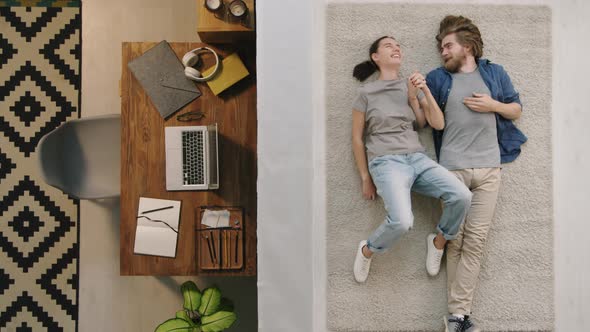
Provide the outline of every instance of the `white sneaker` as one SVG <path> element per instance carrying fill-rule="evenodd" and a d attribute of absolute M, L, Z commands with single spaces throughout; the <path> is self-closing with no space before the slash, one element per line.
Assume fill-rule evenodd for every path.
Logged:
<path fill-rule="evenodd" d="M 439 273 L 440 269 L 441 260 L 444 253 L 444 249 L 437 249 L 434 245 L 433 241 L 436 236 L 434 233 L 427 236 L 427 250 L 426 267 L 427 271 L 430 276 L 435 276 Z"/>
<path fill-rule="evenodd" d="M 368 276 L 371 262 L 371 258 L 366 258 L 362 252 L 362 248 L 367 244 L 367 240 L 362 240 L 359 244 L 356 256 L 354 263 L 354 267 L 353 269 L 355 280 L 360 283 L 364 283 Z"/>

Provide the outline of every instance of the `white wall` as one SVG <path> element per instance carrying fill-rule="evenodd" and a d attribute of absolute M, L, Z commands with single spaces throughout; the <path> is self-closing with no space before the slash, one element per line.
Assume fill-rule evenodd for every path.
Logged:
<path fill-rule="evenodd" d="M 259 331 L 325 331 L 325 273 L 323 161 L 324 107 L 323 101 L 324 67 L 322 61 L 324 30 L 323 2 L 316 0 L 259 1 L 257 5 L 258 55 L 258 121 L 259 125 L 258 154 L 259 167 L 258 184 L 258 254 L 259 258 L 258 293 Z M 590 200 L 590 177 L 584 175 L 590 167 L 590 131 L 586 128 L 590 118 L 584 101 L 590 69 L 585 63 L 590 47 L 584 33 L 590 31 L 590 2 L 567 0 L 563 1 L 500 1 L 504 3 L 533 4 L 549 4 L 553 11 L 553 129 L 555 253 L 556 331 L 582 331 L 590 329 L 590 288 L 587 284 L 590 274 L 590 243 L 587 239 L 588 210 L 583 208 Z M 493 1 L 445 1 L 469 3 L 489 3 Z"/>
<path fill-rule="evenodd" d="M 556 280 L 555 295 L 557 331 L 590 331 L 590 288 L 588 284 L 590 277 L 590 242 L 587 237 L 589 216 L 587 207 L 590 201 L 590 177 L 586 176 L 590 166 L 590 131 L 587 126 L 590 121 L 590 112 L 584 97 L 588 92 L 588 77 L 590 77 L 590 67 L 584 64 L 587 60 L 590 49 L 588 38 L 582 36 L 590 31 L 590 2 L 584 1 L 567 0 L 554 2 L 553 10 L 554 18 L 553 52 L 554 56 L 553 77 L 553 137 L 555 229 L 555 270 Z"/>

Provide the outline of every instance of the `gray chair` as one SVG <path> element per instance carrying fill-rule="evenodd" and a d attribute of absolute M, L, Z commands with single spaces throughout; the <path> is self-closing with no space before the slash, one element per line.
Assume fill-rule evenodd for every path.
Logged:
<path fill-rule="evenodd" d="M 61 190 L 65 193 L 80 199 L 97 199 L 118 197 L 120 193 L 120 148 L 121 144 L 120 115 L 107 115 L 67 121 L 41 139 L 37 148 L 39 164 L 42 177 L 46 183 Z"/>

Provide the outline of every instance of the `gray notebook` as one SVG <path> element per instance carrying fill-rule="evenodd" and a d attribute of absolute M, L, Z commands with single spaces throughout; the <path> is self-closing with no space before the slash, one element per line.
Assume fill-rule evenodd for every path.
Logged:
<path fill-rule="evenodd" d="M 192 101 L 201 95 L 201 93 L 193 82 L 184 75 L 184 67 L 170 46 L 166 41 L 162 41 L 139 57 L 129 62 L 128 67 L 132 72 L 152 101 L 156 108 L 163 118 L 166 118 Z"/>

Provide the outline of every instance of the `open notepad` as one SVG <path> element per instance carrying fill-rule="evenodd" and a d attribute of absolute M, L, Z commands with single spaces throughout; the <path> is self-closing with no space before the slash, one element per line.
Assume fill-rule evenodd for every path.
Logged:
<path fill-rule="evenodd" d="M 180 209 L 181 205 L 181 201 L 167 200 L 141 197 L 139 203 L 137 225 L 135 236 L 134 253 L 139 254 L 151 255 L 169 257 L 175 257 L 178 237 Z"/>

